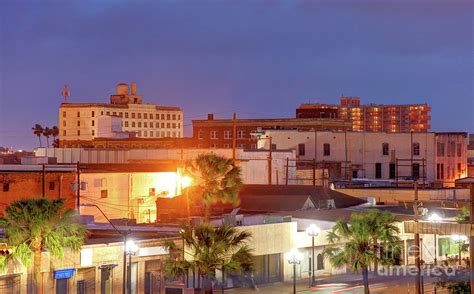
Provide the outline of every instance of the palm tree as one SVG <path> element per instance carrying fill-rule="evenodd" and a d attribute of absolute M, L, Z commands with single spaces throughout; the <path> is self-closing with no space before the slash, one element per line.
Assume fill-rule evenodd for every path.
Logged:
<path fill-rule="evenodd" d="M 54 148 L 58 148 L 59 147 L 59 143 L 57 138 L 59 135 L 59 128 L 56 126 L 54 126 L 50 129 L 52 130 L 51 134 L 54 140 L 53 139 L 53 144 L 52 144 Z"/>
<path fill-rule="evenodd" d="M 5 218 L 0 218 L 0 225 L 3 229 L 4 237 L 0 238 L 0 242 L 5 243 L 12 249 L 12 254 L 0 257 L 0 267 L 5 269 L 10 262 L 19 262 L 28 267 L 33 263 L 33 293 L 40 293 L 41 254 L 44 250 L 48 250 L 54 258 L 62 258 L 66 249 L 70 249 L 76 251 L 80 249 L 84 241 L 86 234 L 86 230 L 83 225 L 76 223 L 76 215 L 74 210 L 64 208 L 64 199 L 55 200 L 42 199 L 29 199 L 13 201 L 6 207 L 4 212 Z"/>
<path fill-rule="evenodd" d="M 199 191 L 205 207 L 205 221 L 208 222 L 210 218 L 211 210 L 211 205 L 218 202 L 227 203 L 238 205 L 239 203 L 238 193 L 240 190 L 242 183 L 240 175 L 241 170 L 240 167 L 235 166 L 233 160 L 211 154 L 201 154 L 193 161 L 188 161 L 185 166 L 184 175 L 191 177 L 195 189 L 194 191 Z"/>
<path fill-rule="evenodd" d="M 165 261 L 165 275 L 169 278 L 180 278 L 185 277 L 190 270 L 194 270 L 202 278 L 203 284 L 202 294 L 213 294 L 212 284 L 216 279 L 215 275 L 217 270 L 221 270 L 228 274 L 248 275 L 253 270 L 252 251 L 247 244 L 250 240 L 251 236 L 249 232 L 238 230 L 234 227 L 228 226 L 214 227 L 208 224 L 201 224 L 194 228 L 191 226 L 183 225 L 179 235 L 184 240 L 186 259 L 183 256 L 183 249 L 178 247 L 174 241 L 167 241 L 167 245 L 169 249 L 170 255 Z"/>
<path fill-rule="evenodd" d="M 38 137 L 39 141 L 40 147 L 42 147 L 41 137 L 43 134 L 43 127 L 39 124 L 35 124 L 34 128 L 33 126 L 32 129 L 34 134 Z"/>
<path fill-rule="evenodd" d="M 47 146 L 49 149 L 49 138 L 52 134 L 52 129 L 48 128 L 50 127 L 45 127 L 43 130 L 43 134 L 46 138 L 47 142 Z"/>
<path fill-rule="evenodd" d="M 354 213 L 349 221 L 338 221 L 333 228 L 327 235 L 327 240 L 330 246 L 324 249 L 324 255 L 328 258 L 332 265 L 340 268 L 349 265 L 353 272 L 362 272 L 365 294 L 369 294 L 369 284 L 368 269 L 371 264 L 380 263 L 383 265 L 395 264 L 395 258 L 400 252 L 398 233 L 399 229 L 394 223 L 394 219 L 390 213 L 386 212 L 370 212 Z M 378 215 L 387 220 L 392 220 L 385 226 L 381 226 L 374 231 L 372 222 L 374 215 Z"/>

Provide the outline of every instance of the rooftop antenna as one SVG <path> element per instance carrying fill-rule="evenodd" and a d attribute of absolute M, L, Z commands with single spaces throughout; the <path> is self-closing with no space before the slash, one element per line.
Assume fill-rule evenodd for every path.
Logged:
<path fill-rule="evenodd" d="M 61 94 L 64 98 L 64 103 L 68 103 L 68 98 L 70 95 L 69 86 L 68 84 L 64 84 L 63 91 L 62 90 Z"/>

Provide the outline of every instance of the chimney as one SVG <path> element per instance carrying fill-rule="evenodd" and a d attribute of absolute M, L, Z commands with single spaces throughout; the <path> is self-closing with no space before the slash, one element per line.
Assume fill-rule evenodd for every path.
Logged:
<path fill-rule="evenodd" d="M 136 82 L 132 82 L 131 85 L 131 95 L 137 95 L 137 86 Z"/>
<path fill-rule="evenodd" d="M 209 113 L 208 116 L 208 120 L 213 120 L 214 118 L 214 117 L 213 113 Z"/>

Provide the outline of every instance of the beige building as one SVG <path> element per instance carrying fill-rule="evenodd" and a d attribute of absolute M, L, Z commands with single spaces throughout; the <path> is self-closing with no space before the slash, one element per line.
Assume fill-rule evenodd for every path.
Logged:
<path fill-rule="evenodd" d="M 131 83 L 131 91 L 127 84 L 121 83 L 117 85 L 117 93 L 110 96 L 110 103 L 62 103 L 59 109 L 59 123 L 60 135 L 59 137 L 61 146 L 67 142 L 69 147 L 73 141 L 89 141 L 95 138 L 120 138 L 129 137 L 152 138 L 179 137 L 183 137 L 183 111 L 178 107 L 168 107 L 142 103 L 142 97 L 137 94 L 137 88 L 136 83 Z"/>
<path fill-rule="evenodd" d="M 284 150 L 291 149 L 296 150 L 298 159 L 302 160 L 330 163 L 340 163 L 340 179 L 346 179 L 365 178 L 379 180 L 403 180 L 413 178 L 424 179 L 429 182 L 439 182 L 448 185 L 454 185 L 454 180 L 467 176 L 467 134 L 462 132 L 440 133 L 392 133 L 370 132 L 341 132 L 321 131 L 315 132 L 291 130 L 266 130 L 261 132 L 258 148 L 268 149 L 270 141 L 268 137 L 272 138 L 273 149 Z"/>

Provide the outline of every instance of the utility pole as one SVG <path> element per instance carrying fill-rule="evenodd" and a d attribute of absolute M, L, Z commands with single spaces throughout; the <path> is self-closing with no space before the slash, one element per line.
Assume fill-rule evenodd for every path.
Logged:
<path fill-rule="evenodd" d="M 474 288 L 474 262 L 471 261 L 474 261 L 474 237 L 471 233 L 469 237 L 470 239 L 469 245 L 470 253 L 470 285 L 471 293 L 473 292 Z M 474 183 L 470 183 L 470 220 L 471 228 L 473 223 L 474 225 Z"/>
<path fill-rule="evenodd" d="M 268 181 L 269 185 L 272 185 L 272 138 L 270 135 L 269 140 L 269 150 L 268 167 Z"/>
<path fill-rule="evenodd" d="M 414 220 L 415 230 L 414 239 L 415 245 L 414 243 L 415 250 L 414 255 L 415 253 L 415 263 L 417 270 L 416 281 L 415 286 L 416 284 L 416 294 L 421 294 L 421 271 L 420 248 L 420 237 L 418 231 L 418 221 L 419 217 L 418 208 L 418 190 L 417 181 L 415 180 L 413 184 L 414 184 L 414 201 L 413 206 L 415 219 Z"/>
<path fill-rule="evenodd" d="M 77 196 L 77 204 L 76 202 L 78 211 L 79 215 L 80 213 L 80 191 L 81 187 L 80 180 L 80 163 L 81 162 L 77 161 L 76 170 L 77 168 L 77 192 L 76 190 Z"/>
<path fill-rule="evenodd" d="M 236 157 L 236 139 L 237 135 L 236 128 L 236 114 L 234 111 L 233 116 L 233 125 L 232 142 L 232 158 L 235 163 Z"/>
<path fill-rule="evenodd" d="M 42 167 L 42 197 L 45 198 L 45 173 L 46 175 L 45 168 L 45 164 L 43 164 Z"/>

